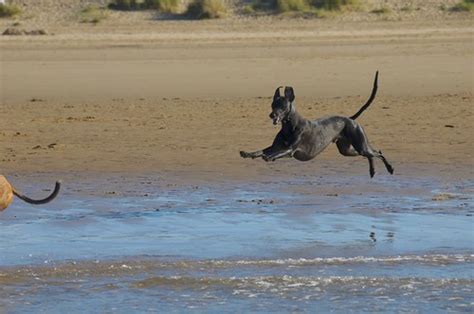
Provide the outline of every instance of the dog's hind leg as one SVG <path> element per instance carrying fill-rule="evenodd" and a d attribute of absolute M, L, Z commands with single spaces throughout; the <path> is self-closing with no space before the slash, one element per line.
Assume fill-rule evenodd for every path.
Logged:
<path fill-rule="evenodd" d="M 378 151 L 372 148 L 370 144 L 368 142 L 366 137 L 365 139 L 365 144 L 361 146 L 363 147 L 362 155 L 368 158 L 370 157 L 374 157 L 380 159 L 384 164 L 387 170 L 390 174 L 394 174 L 394 169 L 392 165 L 389 163 L 380 150 Z"/>
<path fill-rule="evenodd" d="M 340 138 L 336 143 L 337 146 L 340 153 L 344 156 L 358 156 L 362 155 L 368 159 L 369 163 L 369 172 L 371 177 L 373 177 L 375 173 L 373 157 L 370 153 L 365 154 L 365 155 L 361 154 L 358 152 L 353 148 L 348 140 L 344 138 Z"/>
<path fill-rule="evenodd" d="M 347 139 L 343 137 L 339 139 L 336 142 L 337 147 L 341 155 L 346 156 L 360 156 L 360 155 L 351 145 L 350 141 Z"/>
<path fill-rule="evenodd" d="M 368 158 L 369 166 L 369 170 L 370 176 L 372 179 L 375 174 L 375 171 L 373 157 L 371 156 L 366 156 L 367 160 Z"/>
<path fill-rule="evenodd" d="M 378 150 L 380 151 L 376 152 L 376 157 L 380 159 L 381 159 L 385 166 L 387 170 L 390 174 L 393 174 L 394 170 L 393 166 L 389 163 L 385 157 L 383 156 L 382 151 Z"/>
<path fill-rule="evenodd" d="M 390 174 L 393 174 L 394 170 L 392 166 L 381 153 L 382 152 L 377 152 L 371 148 L 368 152 L 364 152 L 364 157 L 368 158 L 369 162 L 370 172 L 372 178 L 375 173 L 375 172 L 373 164 L 373 157 L 381 159 L 385 166 L 387 170 Z"/>
<path fill-rule="evenodd" d="M 378 158 L 382 160 L 388 172 L 392 175 L 394 170 L 390 163 L 384 157 L 381 152 L 378 152 L 371 147 L 368 141 L 367 137 L 365 133 L 360 125 L 353 125 L 353 127 L 348 129 L 348 135 L 351 139 L 351 143 L 355 150 L 361 155 L 368 158 L 369 164 L 369 171 L 372 178 L 375 173 L 373 158 Z"/>

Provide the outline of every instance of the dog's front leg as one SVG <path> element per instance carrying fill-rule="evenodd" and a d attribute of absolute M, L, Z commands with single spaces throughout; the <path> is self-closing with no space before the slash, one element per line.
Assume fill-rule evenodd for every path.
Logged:
<path fill-rule="evenodd" d="M 273 153 L 274 154 L 268 155 L 263 155 L 262 158 L 266 161 L 274 161 L 277 159 L 286 157 L 290 157 L 293 155 L 294 151 L 292 148 L 289 148 L 289 149 Z"/>
<path fill-rule="evenodd" d="M 265 148 L 265 149 L 252 152 L 250 152 L 240 151 L 240 156 L 243 158 L 251 158 L 253 159 L 261 157 L 266 155 L 271 154 L 273 146 L 272 146 Z"/>
<path fill-rule="evenodd" d="M 243 158 L 252 158 L 252 159 L 260 157 L 263 155 L 263 150 L 257 150 L 259 151 L 251 152 L 240 151 L 240 156 Z"/>
<path fill-rule="evenodd" d="M 295 152 L 297 149 L 300 143 L 302 138 L 301 133 L 298 133 L 292 144 L 288 147 L 280 149 L 270 154 L 265 154 L 261 157 L 266 161 L 274 161 L 277 159 L 287 157 L 292 157 Z"/>

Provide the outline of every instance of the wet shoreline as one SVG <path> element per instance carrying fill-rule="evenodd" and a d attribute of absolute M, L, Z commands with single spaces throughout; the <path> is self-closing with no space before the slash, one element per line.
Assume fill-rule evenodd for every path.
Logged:
<path fill-rule="evenodd" d="M 105 310 L 121 299 L 124 308 L 145 311 L 159 308 L 170 312 L 183 311 L 308 311 L 312 308 L 367 311 L 409 309 L 470 311 L 473 307 L 474 219 L 474 180 L 431 176 L 381 175 L 371 181 L 363 175 L 326 173 L 317 177 L 307 174 L 291 177 L 262 176 L 248 181 L 222 178 L 212 181 L 204 179 L 191 181 L 163 173 L 134 176 L 120 174 L 84 179 L 78 173 L 77 180 L 69 182 L 58 200 L 45 207 L 31 207 L 18 201 L 0 216 L 0 308 L 10 312 L 61 311 L 81 304 Z M 39 175 L 33 175 L 24 186 L 28 190 L 37 187 Z M 86 295 L 88 301 L 78 301 Z"/>

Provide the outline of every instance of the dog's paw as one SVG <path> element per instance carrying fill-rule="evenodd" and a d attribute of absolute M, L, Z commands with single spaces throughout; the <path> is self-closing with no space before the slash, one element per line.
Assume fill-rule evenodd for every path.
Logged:
<path fill-rule="evenodd" d="M 240 151 L 240 156 L 243 158 L 250 158 L 250 154 L 244 151 Z"/>
<path fill-rule="evenodd" d="M 275 161 L 275 158 L 274 158 L 270 156 L 263 155 L 262 158 L 263 160 L 267 162 L 274 161 Z"/>

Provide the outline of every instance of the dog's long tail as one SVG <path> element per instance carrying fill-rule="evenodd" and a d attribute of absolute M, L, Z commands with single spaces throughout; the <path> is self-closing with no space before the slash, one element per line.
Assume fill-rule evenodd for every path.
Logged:
<path fill-rule="evenodd" d="M 39 200 L 35 200 L 23 195 L 12 187 L 14 195 L 15 195 L 22 200 L 28 203 L 38 205 L 47 203 L 53 200 L 58 194 L 59 193 L 61 184 L 59 180 L 55 183 L 55 187 L 52 193 L 47 197 L 43 199 Z"/>
<path fill-rule="evenodd" d="M 378 86 L 378 71 L 376 71 L 373 87 L 371 94 L 369 98 L 365 104 L 359 109 L 359 111 L 352 116 L 350 118 L 354 120 L 357 118 L 367 109 L 374 99 L 375 98 Z"/>

